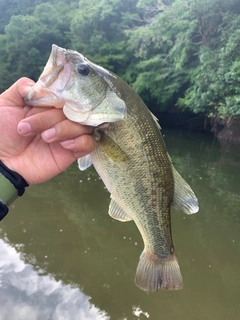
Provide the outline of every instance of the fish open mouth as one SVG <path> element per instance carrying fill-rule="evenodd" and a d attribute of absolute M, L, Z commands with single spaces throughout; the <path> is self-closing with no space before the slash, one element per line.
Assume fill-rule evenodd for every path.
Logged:
<path fill-rule="evenodd" d="M 67 50 L 59 47 L 53 44 L 51 53 L 47 63 L 45 67 L 36 84 L 32 88 L 28 94 L 24 99 L 25 103 L 29 105 L 36 106 L 53 106 L 57 108 L 63 108 L 64 104 L 61 95 L 65 88 L 69 80 L 71 73 L 71 68 L 68 62 L 65 61 L 65 57 Z"/>
<path fill-rule="evenodd" d="M 52 50 L 48 61 L 44 69 L 42 74 L 39 79 L 42 85 L 46 87 L 47 88 L 53 85 L 53 84 L 58 78 L 61 72 L 64 71 L 65 65 L 65 56 L 66 50 L 57 46 L 58 45 L 53 44 L 52 46 Z M 61 83 L 63 82 L 62 80 Z"/>

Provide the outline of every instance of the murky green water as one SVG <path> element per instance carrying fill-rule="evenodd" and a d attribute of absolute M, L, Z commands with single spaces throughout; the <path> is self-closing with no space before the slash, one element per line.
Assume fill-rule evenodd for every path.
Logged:
<path fill-rule="evenodd" d="M 93 169 L 80 173 L 75 164 L 61 175 L 47 183 L 29 188 L 24 197 L 16 201 L 9 214 L 0 224 L 0 320 L 62 320 L 87 320 L 91 319 L 104 320 L 135 320 L 139 319 L 162 320 L 234 320 L 240 319 L 240 181 L 240 149 L 227 150 L 207 136 L 166 131 L 165 138 L 169 152 L 177 169 L 190 184 L 199 198 L 200 212 L 191 216 L 172 210 L 173 237 L 184 280 L 184 289 L 176 292 L 159 291 L 148 295 L 141 291 L 134 285 L 133 281 L 138 260 L 143 248 L 141 237 L 133 222 L 123 223 L 113 220 L 108 215 L 109 194 Z"/>

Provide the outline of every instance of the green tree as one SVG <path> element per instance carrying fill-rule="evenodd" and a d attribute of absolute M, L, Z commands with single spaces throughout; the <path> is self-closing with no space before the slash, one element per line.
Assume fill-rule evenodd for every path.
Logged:
<path fill-rule="evenodd" d="M 191 80 L 190 85 L 182 99 L 179 99 L 179 106 L 188 107 L 196 113 L 203 112 L 212 117 L 217 118 L 226 119 L 234 115 L 240 114 L 240 86 L 239 88 L 240 74 L 240 4 L 236 6 L 232 6 L 231 11 L 229 9 L 225 11 L 221 8 L 219 21 L 215 23 L 215 33 L 206 38 L 199 49 L 198 55 L 199 61 L 199 65 L 191 75 Z"/>
<path fill-rule="evenodd" d="M 133 28 L 142 24 L 142 20 L 136 6 L 137 4 L 137 0 L 129 0 L 125 1 L 113 0 L 80 0 L 79 7 L 71 24 L 71 31 L 72 47 L 76 50 L 82 53 L 97 63 L 112 70 L 119 75 L 124 77 L 127 69 L 133 62 L 132 51 L 128 49 L 126 30 Z"/>
<path fill-rule="evenodd" d="M 136 66 L 138 73 L 136 80 L 133 84 L 134 89 L 139 92 L 148 103 L 154 102 L 160 110 L 168 109 L 175 105 L 178 98 L 186 88 L 189 82 L 187 65 L 196 65 L 195 58 L 196 46 L 192 41 L 191 36 L 194 32 L 196 27 L 196 21 L 191 21 L 191 17 L 186 1 L 177 1 L 172 5 L 167 5 L 161 1 L 155 0 L 152 9 L 153 15 L 147 18 L 148 23 L 135 30 L 129 32 L 130 37 L 129 44 L 135 47 L 135 55 L 140 58 Z M 145 3 L 141 0 L 142 9 L 145 10 Z M 149 12 L 149 6 L 146 10 Z"/>
<path fill-rule="evenodd" d="M 50 2 L 38 0 L 9 1 L 0 0 L 0 12 L 5 12 L 0 17 L 0 90 L 3 90 L 20 76 L 28 76 L 36 80 L 47 60 L 53 43 L 68 48 L 74 49 L 82 53 L 95 62 L 113 71 L 126 80 L 136 90 L 152 109 L 165 110 L 188 110 L 218 119 L 227 119 L 232 116 L 240 114 L 240 91 L 239 87 L 240 71 L 240 0 L 204 0 L 200 1 L 192 0 L 79 0 L 54 0 Z"/>
<path fill-rule="evenodd" d="M 155 6 L 161 4 L 163 11 L 156 14 L 149 24 L 132 31 L 130 40 L 135 46 L 137 55 L 143 59 L 137 65 L 139 73 L 134 84 L 135 89 L 146 96 L 149 101 L 153 96 L 161 109 L 168 108 L 174 105 L 190 110 L 196 113 L 202 113 L 217 118 L 227 118 L 240 113 L 239 76 L 239 62 L 240 56 L 239 52 L 240 4 L 237 0 L 226 1 L 222 0 L 203 1 L 181 0 L 176 0 L 171 3 L 155 0 Z M 147 4 L 142 0 L 143 5 Z"/>
<path fill-rule="evenodd" d="M 64 47 L 70 47 L 70 40 L 68 35 L 71 18 L 76 8 L 76 1 L 71 4 L 63 0 L 56 3 L 43 3 L 35 7 L 33 13 L 30 15 L 13 15 L 5 28 L 5 33 L 0 39 L 1 46 L 0 49 L 0 65 L 1 71 L 0 86 L 0 90 L 3 90 L 21 76 L 27 76 L 35 80 L 37 80 L 49 56 L 53 42 Z"/>
<path fill-rule="evenodd" d="M 6 0 L 0 0 L 0 13 L 1 11 L 0 18 L 0 34 L 4 34 L 4 30 L 5 26 L 9 23 L 11 16 L 16 15 L 21 15 L 32 14 L 36 5 L 47 1 L 41 0 L 20 0 L 22 1 L 16 0 L 10 0 L 12 1 Z"/>

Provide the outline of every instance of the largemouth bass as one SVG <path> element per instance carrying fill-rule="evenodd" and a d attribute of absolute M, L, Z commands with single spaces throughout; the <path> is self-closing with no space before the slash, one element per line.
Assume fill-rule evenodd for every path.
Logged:
<path fill-rule="evenodd" d="M 191 188 L 177 172 L 172 163 L 167 151 L 158 122 L 135 91 L 115 74 L 91 62 L 78 52 L 53 45 L 50 57 L 39 79 L 25 99 L 25 103 L 35 106 L 54 106 L 58 108 L 62 108 L 67 118 L 78 123 L 95 126 L 94 134 L 98 144 L 94 151 L 89 155 L 78 160 L 81 171 L 93 164 L 104 183 L 111 194 L 109 213 L 111 217 L 120 221 L 134 221 L 140 232 L 144 243 L 144 248 L 136 271 L 135 284 L 141 289 L 147 292 L 153 292 L 159 289 L 177 290 L 183 288 L 183 283 L 179 265 L 174 249 L 171 232 L 170 205 L 189 214 L 198 212 L 198 201 Z"/>

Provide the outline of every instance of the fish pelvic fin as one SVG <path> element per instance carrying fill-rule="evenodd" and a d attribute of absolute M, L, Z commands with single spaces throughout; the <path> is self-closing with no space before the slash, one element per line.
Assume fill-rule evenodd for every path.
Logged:
<path fill-rule="evenodd" d="M 109 207 L 109 209 L 108 214 L 113 218 L 122 222 L 124 222 L 131 221 L 132 219 L 117 203 L 112 197 Z"/>
<path fill-rule="evenodd" d="M 78 159 L 78 166 L 81 171 L 84 171 L 85 170 L 92 165 L 92 161 L 91 156 L 90 154 L 87 155 L 82 157 Z"/>
<path fill-rule="evenodd" d="M 146 253 L 144 250 L 142 254 L 141 253 L 139 264 L 138 263 L 135 279 L 135 284 L 142 290 L 148 293 L 157 291 L 158 289 L 171 290 L 179 290 L 183 288 L 183 282 L 181 273 L 177 258 L 175 253 L 171 254 L 168 258 L 160 258 L 155 255 Z"/>

